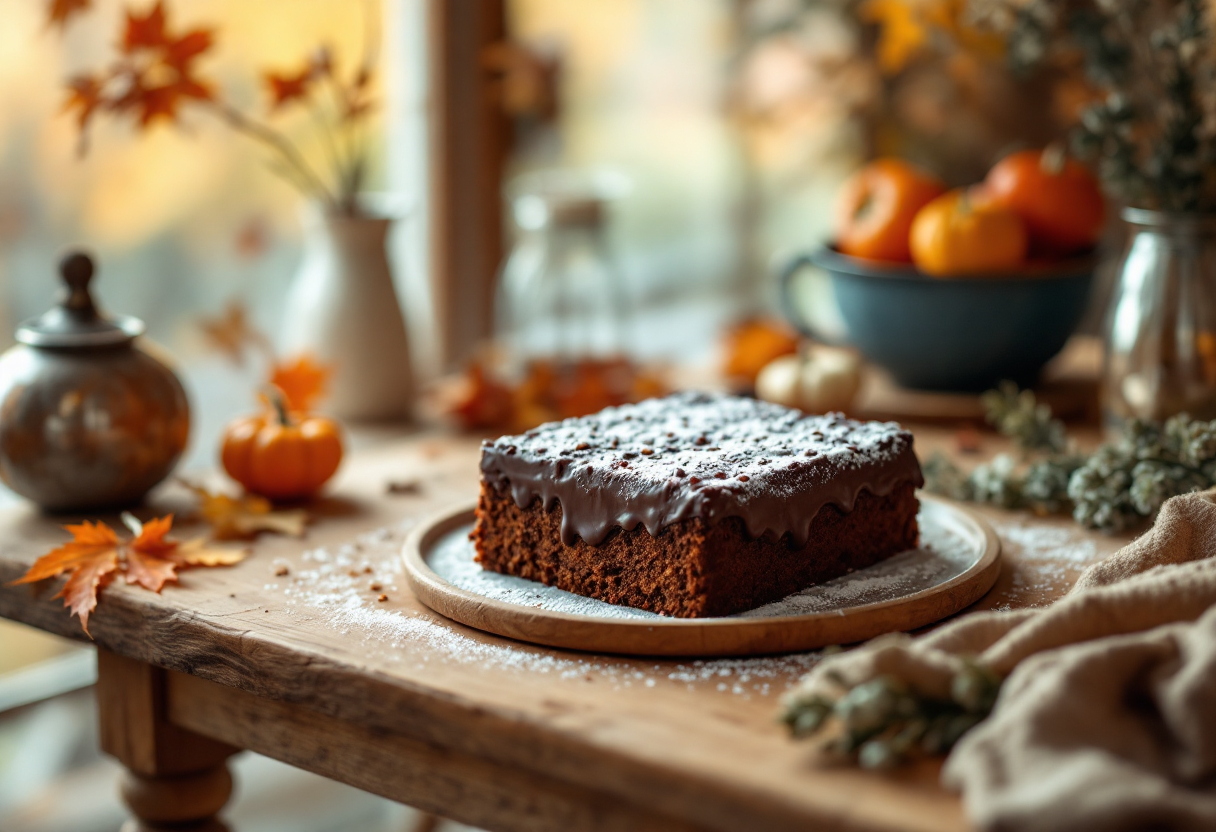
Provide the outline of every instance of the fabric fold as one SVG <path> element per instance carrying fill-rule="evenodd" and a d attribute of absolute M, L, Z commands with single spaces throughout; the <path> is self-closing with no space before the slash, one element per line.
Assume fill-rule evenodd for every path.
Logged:
<path fill-rule="evenodd" d="M 1069 830 L 1216 829 L 1216 564 L 1216 491 L 1177 496 L 1165 503 L 1152 530 L 1084 572 L 1068 594 L 1049 608 L 970 614 L 919 638 L 887 637 L 820 663 L 799 685 L 793 697 L 823 695 L 885 676 L 897 677 L 920 696 L 946 701 L 964 660 L 974 660 L 1005 679 L 991 715 L 959 740 L 942 772 L 945 785 L 962 791 L 968 815 L 982 829 L 1004 832 Z"/>

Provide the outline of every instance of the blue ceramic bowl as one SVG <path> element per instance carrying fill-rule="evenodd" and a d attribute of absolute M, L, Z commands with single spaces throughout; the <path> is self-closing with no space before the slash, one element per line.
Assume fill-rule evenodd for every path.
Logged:
<path fill-rule="evenodd" d="M 933 278 L 912 267 L 857 259 L 825 246 L 812 253 L 794 258 L 781 273 L 781 288 L 786 314 L 803 333 L 819 338 L 796 305 L 791 283 L 805 266 L 814 266 L 828 272 L 849 342 L 871 362 L 889 371 L 899 384 L 916 390 L 974 391 L 987 389 L 1006 378 L 1023 385 L 1034 384 L 1044 364 L 1059 352 L 1086 312 L 1096 259 L 1090 255 L 1027 270 L 1016 275 Z"/>

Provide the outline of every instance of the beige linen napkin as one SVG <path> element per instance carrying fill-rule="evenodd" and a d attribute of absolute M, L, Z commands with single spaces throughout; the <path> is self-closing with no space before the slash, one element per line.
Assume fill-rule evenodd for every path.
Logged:
<path fill-rule="evenodd" d="M 1216 830 L 1216 607 L 1216 541 L 1216 490 L 1172 498 L 1164 504 L 1154 528 L 1106 560 L 1087 569 L 1067 596 L 1048 608 L 971 614 L 920 638 L 885 638 L 820 663 L 800 684 L 793 697 L 827 694 L 885 675 L 897 676 L 919 695 L 947 701 L 964 656 L 972 657 L 1005 679 L 992 714 L 955 745 L 943 772 L 944 783 L 962 792 L 969 817 L 984 830 L 1051 832 L 1055 830 Z"/>

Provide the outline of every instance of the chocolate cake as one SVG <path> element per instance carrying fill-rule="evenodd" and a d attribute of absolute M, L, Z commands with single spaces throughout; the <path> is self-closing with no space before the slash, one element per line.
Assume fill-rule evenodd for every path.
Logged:
<path fill-rule="evenodd" d="M 546 424 L 525 434 L 482 443 L 481 490 L 473 538 L 482 568 L 542 582 L 605 601 L 680 617 L 722 616 L 750 609 L 854 569 L 865 567 L 916 545 L 918 501 L 914 490 L 924 483 L 909 433 L 893 423 L 851 421 L 838 414 L 811 416 L 782 406 L 726 395 L 684 393 L 604 410 L 596 415 Z"/>

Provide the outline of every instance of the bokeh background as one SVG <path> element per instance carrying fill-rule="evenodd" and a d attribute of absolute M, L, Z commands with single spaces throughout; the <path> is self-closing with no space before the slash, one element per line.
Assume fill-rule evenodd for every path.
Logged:
<path fill-rule="evenodd" d="M 530 171 L 557 168 L 613 171 L 630 184 L 614 206 L 608 230 L 632 318 L 648 321 L 636 353 L 692 366 L 713 362 L 724 326 L 751 314 L 773 310 L 772 265 L 829 235 L 835 189 L 860 162 L 878 154 L 898 154 L 934 170 L 952 184 L 974 181 L 1009 148 L 1048 142 L 1076 112 L 1078 89 L 1070 78 L 1014 79 L 991 41 L 970 36 L 957 23 L 959 3 L 831 0 L 512 0 L 506 6 L 510 38 L 552 73 L 525 74 L 504 183 Z M 56 262 L 72 247 L 85 246 L 101 263 L 97 293 L 107 309 L 138 316 L 175 358 L 196 410 L 187 468 L 213 465 L 214 438 L 226 420 L 251 408 L 260 370 L 235 367 L 207 345 L 198 323 L 239 301 L 257 326 L 276 340 L 286 326 L 282 301 L 302 254 L 301 197 L 268 169 L 264 152 L 204 112 L 185 109 L 179 126 L 160 124 L 141 134 L 126 122 L 99 118 L 83 155 L 74 118 L 64 112 L 66 78 L 110 61 L 126 2 L 99 0 L 63 33 L 47 25 L 46 5 L 36 0 L 0 0 L 0 346 L 8 346 L 15 323 L 48 309 L 57 291 Z M 369 185 L 399 217 L 390 250 L 419 377 L 425 381 L 450 370 L 435 347 L 436 314 L 429 279 L 428 100 L 426 4 L 423 0 L 182 0 L 169 6 L 175 26 L 215 26 L 218 45 L 199 64 L 237 106 L 261 113 L 267 104 L 260 71 L 291 69 L 322 44 L 348 66 L 370 50 L 377 55 L 379 106 L 369 121 Z M 96 755 L 89 688 L 90 655 L 15 625 L 0 623 L 0 828 L 8 832 L 80 832 L 115 828 L 122 814 L 113 791 L 113 766 Z M 410 811 L 247 754 L 237 766 L 243 788 L 230 815 L 242 830 L 406 829 L 415 821 Z M 323 156 L 315 124 L 302 112 L 273 117 L 313 160 Z M 33 705 L 20 692 L 40 683 L 77 692 Z M 22 674 L 48 659 L 60 662 L 47 678 Z"/>

